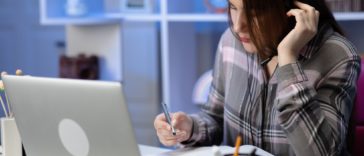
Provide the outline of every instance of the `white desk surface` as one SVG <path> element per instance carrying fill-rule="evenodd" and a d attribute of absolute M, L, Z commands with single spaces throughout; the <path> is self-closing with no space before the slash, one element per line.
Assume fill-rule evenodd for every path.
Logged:
<path fill-rule="evenodd" d="M 157 156 L 161 154 L 162 153 L 167 152 L 172 150 L 169 149 L 162 148 L 158 147 L 155 147 L 146 145 L 142 145 L 140 144 L 138 145 L 141 153 L 141 156 Z M 2 146 L 0 146 L 0 156 L 2 156 Z"/>
<path fill-rule="evenodd" d="M 155 147 L 146 145 L 142 145 L 140 144 L 138 145 L 141 153 L 141 156 L 157 156 L 161 154 L 162 153 L 167 152 L 172 150 L 169 149 L 162 148 L 158 147 Z"/>
<path fill-rule="evenodd" d="M 212 148 L 206 147 L 199 148 L 193 149 L 187 149 L 173 150 L 164 148 L 138 144 L 141 156 L 187 156 L 204 155 L 208 154 L 209 155 L 216 155 L 214 154 L 213 153 Z M 267 156 L 273 156 L 273 155 L 264 151 L 260 149 L 258 149 L 258 155 Z M 2 147 L 0 144 L 0 156 L 2 156 Z M 221 146 L 220 149 L 221 150 L 225 151 L 226 153 L 226 149 L 224 150 L 223 147 L 225 146 Z M 244 151 L 245 150 L 240 150 L 240 152 Z M 245 147 L 245 149 L 248 149 L 248 147 Z M 233 150 L 235 149 L 233 148 L 232 148 Z M 253 147 L 255 146 L 250 146 Z"/>

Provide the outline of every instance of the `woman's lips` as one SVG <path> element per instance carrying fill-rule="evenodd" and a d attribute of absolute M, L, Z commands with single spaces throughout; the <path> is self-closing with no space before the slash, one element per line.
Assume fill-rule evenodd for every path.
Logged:
<path fill-rule="evenodd" d="M 240 37 L 240 41 L 245 43 L 249 43 L 250 41 L 250 39 L 245 37 Z"/>

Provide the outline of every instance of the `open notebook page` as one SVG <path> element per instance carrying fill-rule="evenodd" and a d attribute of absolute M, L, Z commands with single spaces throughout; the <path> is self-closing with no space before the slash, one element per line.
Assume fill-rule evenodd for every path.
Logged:
<path fill-rule="evenodd" d="M 188 148 L 178 149 L 173 151 L 167 152 L 160 154 L 160 156 L 215 156 L 214 154 L 213 147 L 199 147 L 195 148 Z M 240 145 L 239 152 L 241 154 L 251 154 L 255 149 L 255 154 L 261 156 L 273 156 L 273 155 L 255 146 L 249 145 L 242 145 L 241 147 Z M 226 146 L 218 146 L 219 149 L 222 155 L 226 155 L 233 154 L 235 150 L 235 148 L 234 147 Z"/>

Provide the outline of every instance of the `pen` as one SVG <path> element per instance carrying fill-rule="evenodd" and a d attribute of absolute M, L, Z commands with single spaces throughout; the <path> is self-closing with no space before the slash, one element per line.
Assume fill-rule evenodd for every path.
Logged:
<path fill-rule="evenodd" d="M 168 110 L 167 106 L 164 102 L 160 103 L 162 104 L 163 111 L 166 119 L 167 119 L 168 124 L 171 126 L 172 130 L 172 133 L 175 137 L 176 133 L 176 132 L 171 122 L 171 120 Z"/>

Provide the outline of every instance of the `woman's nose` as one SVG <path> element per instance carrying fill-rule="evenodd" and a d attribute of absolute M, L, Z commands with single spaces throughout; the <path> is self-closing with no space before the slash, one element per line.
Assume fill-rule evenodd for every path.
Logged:
<path fill-rule="evenodd" d="M 240 15 L 240 17 L 239 15 L 235 21 L 236 21 L 234 24 L 234 31 L 237 32 L 246 32 L 247 30 L 247 26 L 245 18 L 244 19 L 243 15 Z"/>

